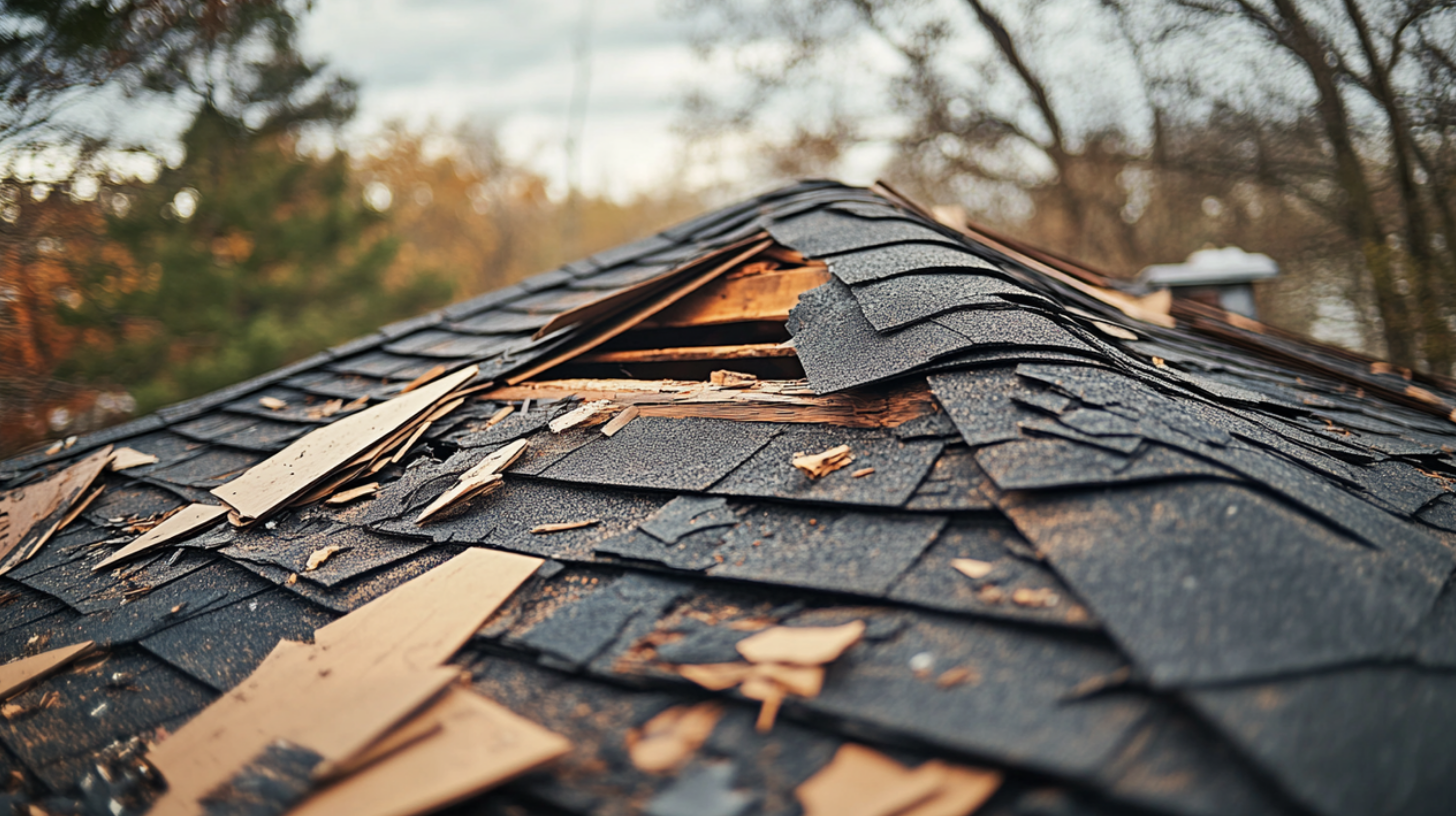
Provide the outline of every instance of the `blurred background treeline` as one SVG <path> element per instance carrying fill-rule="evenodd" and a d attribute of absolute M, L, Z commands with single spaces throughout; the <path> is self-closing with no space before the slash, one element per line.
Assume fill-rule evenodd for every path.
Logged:
<path fill-rule="evenodd" d="M 1412 367 L 1451 374 L 1456 347 L 1456 3 L 1448 0 L 671 0 L 662 8 L 734 82 L 686 92 L 679 117 L 680 157 L 660 157 L 664 181 L 627 199 L 553 188 L 537 165 L 507 155 L 490 124 L 389 125 L 344 149 L 338 133 L 356 111 L 359 88 L 298 46 L 308 4 L 291 0 L 3 0 L 0 4 L 0 455 L 124 419 L 256 375 L 413 314 L 520 279 L 789 178 L 873 171 L 919 198 L 1123 278 L 1207 246 L 1235 245 L 1276 258 L 1284 274 L 1258 292 L 1263 320 Z M 124 126 L 142 103 L 176 117 L 180 151 L 163 151 Z"/>

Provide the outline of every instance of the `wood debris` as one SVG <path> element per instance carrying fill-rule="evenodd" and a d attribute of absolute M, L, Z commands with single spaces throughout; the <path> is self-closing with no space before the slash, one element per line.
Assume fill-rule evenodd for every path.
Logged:
<path fill-rule="evenodd" d="M 328 401 L 321 405 L 310 408 L 306 412 L 307 417 L 315 419 L 328 418 L 341 411 L 344 404 L 342 399 L 337 398 Z"/>
<path fill-rule="evenodd" d="M 93 572 L 106 569 L 115 564 L 205 529 L 223 518 L 230 511 L 227 507 L 218 505 L 192 504 L 181 509 L 150 529 L 134 541 L 111 555 L 93 567 Z"/>
<path fill-rule="evenodd" d="M 211 493 L 235 509 L 238 523 L 249 524 L 261 520 L 351 468 L 366 468 L 414 431 L 414 426 L 437 407 L 456 398 L 453 393 L 478 373 L 478 367 L 468 366 L 406 394 L 365 409 L 311 432 Z"/>
<path fill-rule="evenodd" d="M 95 644 L 91 641 L 86 641 L 81 643 L 54 649 L 31 656 L 25 657 L 0 666 L 0 700 L 8 699 L 25 690 L 35 683 L 46 678 L 89 653 Z"/>
<path fill-rule="evenodd" d="M 514 405 L 505 405 L 492 414 L 485 422 L 485 427 L 489 428 L 499 423 L 515 411 Z"/>
<path fill-rule="evenodd" d="M 112 471 L 119 471 L 156 463 L 160 460 L 155 455 L 143 453 L 129 447 L 115 449 L 112 461 L 109 466 Z"/>
<path fill-rule="evenodd" d="M 531 533 L 536 534 L 547 534 L 583 528 L 595 525 L 599 523 L 599 519 L 589 519 L 576 521 L 544 524 L 532 528 Z"/>
<path fill-rule="evenodd" d="M 320 755 L 325 762 L 315 770 L 315 778 L 335 780 L 317 788 L 293 813 L 409 814 L 436 808 L 548 762 L 569 750 L 569 742 L 457 685 L 460 669 L 443 665 L 481 625 L 542 563 L 541 559 L 485 549 L 471 549 L 316 631 L 313 644 L 282 641 L 250 676 L 152 749 L 148 757 L 169 787 L 150 812 L 159 816 L 191 816 L 202 811 L 201 798 L 231 780 L 270 745 L 282 739 Z M 403 731 L 416 739 L 385 755 L 376 748 Z"/>
<path fill-rule="evenodd" d="M 446 369 L 444 365 L 436 365 L 408 383 L 401 389 L 400 394 L 404 394 L 409 393 L 439 377 L 441 375 L 445 373 Z"/>
<path fill-rule="evenodd" d="M 836 627 L 800 627 L 776 626 L 738 642 L 737 651 L 752 663 L 781 663 L 803 666 L 818 666 L 832 662 L 862 638 L 866 627 L 864 621 L 853 621 Z"/>
<path fill-rule="evenodd" d="M 589 353 L 576 358 L 575 362 L 588 363 L 607 363 L 624 364 L 657 362 L 712 361 L 794 357 L 798 354 L 793 347 L 777 343 L 673 347 L 663 348 L 618 350 Z"/>
<path fill-rule="evenodd" d="M 1054 590 L 1047 588 L 1032 589 L 1028 588 L 1020 588 L 1013 591 L 1011 597 L 1012 602 L 1021 606 L 1036 608 L 1046 608 L 1056 606 L 1059 602 L 1059 596 Z"/>
<path fill-rule="evenodd" d="M 802 259 L 796 263 L 764 258 L 767 250 L 754 260 L 742 265 L 644 322 L 644 328 L 664 328 L 717 325 L 753 321 L 769 321 L 784 323 L 802 293 L 828 282 L 830 276 L 824 263 L 819 261 L 805 263 Z"/>
<path fill-rule="evenodd" d="M 336 493 L 324 500 L 326 504 L 336 506 L 346 504 L 360 498 L 371 496 L 379 491 L 380 485 L 376 482 L 371 482 Z"/>
<path fill-rule="evenodd" d="M 951 565 L 958 571 L 972 579 L 981 579 L 990 574 L 995 568 L 995 563 L 969 558 L 958 558 L 951 561 Z"/>
<path fill-rule="evenodd" d="M 109 445 L 41 481 L 13 489 L 0 495 L 0 517 L 5 523 L 0 529 L 0 576 L 30 558 L 98 496 L 102 488 L 93 486 L 110 463 L 113 453 Z"/>
<path fill-rule="evenodd" d="M 804 816 L 969 816 L 982 806 L 1000 786 L 1003 777 L 999 772 L 930 760 L 911 770 L 879 752 L 862 745 L 845 743 L 831 761 L 797 788 L 796 796 L 803 807 Z"/>
<path fill-rule="evenodd" d="M 448 507 L 477 496 L 487 495 L 503 486 L 503 479 L 500 473 L 516 461 L 528 446 L 527 440 L 521 439 L 504 446 L 486 456 L 482 461 L 460 476 L 456 484 L 439 496 L 420 513 L 415 520 L 416 524 L 422 523 Z"/>
<path fill-rule="evenodd" d="M 586 423 L 609 410 L 612 404 L 610 400 L 595 400 L 586 403 L 571 411 L 550 421 L 549 428 L 552 433 L 558 434 Z"/>
<path fill-rule="evenodd" d="M 846 466 L 854 461 L 849 445 L 844 444 L 816 454 L 796 453 L 792 460 L 793 466 L 801 471 L 811 479 L 817 479 Z"/>
<path fill-rule="evenodd" d="M 875 468 L 871 467 L 867 467 L 854 471 L 851 475 L 852 478 L 862 478 L 871 475 L 875 472 Z"/>
<path fill-rule="evenodd" d="M 304 572 L 310 572 L 316 570 L 335 554 L 348 548 L 340 545 L 328 545 L 311 553 L 307 560 Z"/>
<path fill-rule="evenodd" d="M 258 399 L 259 405 L 273 411 L 286 409 L 289 405 L 283 400 L 275 397 L 265 396 Z"/>
<path fill-rule="evenodd" d="M 741 388 L 751 386 L 759 382 L 759 378 L 751 374 L 725 370 L 718 370 L 711 373 L 710 382 L 715 385 L 726 388 Z"/>
<path fill-rule="evenodd" d="M 647 773 L 665 773 L 678 769 L 695 754 L 712 733 L 724 711 L 723 703 L 710 701 L 692 705 L 674 706 L 658 714 L 642 726 L 628 732 L 625 741 L 629 756 L 634 766 Z"/>
<path fill-rule="evenodd" d="M 1102 321 L 1091 321 L 1098 330 L 1107 335 L 1115 338 L 1130 341 L 1135 341 L 1139 339 L 1138 335 L 1120 326 L 1110 323 Z"/>
<path fill-rule="evenodd" d="M 635 405 L 629 405 L 615 416 L 601 428 L 602 434 L 608 437 L 613 436 L 639 415 L 641 412 L 639 407 Z"/>

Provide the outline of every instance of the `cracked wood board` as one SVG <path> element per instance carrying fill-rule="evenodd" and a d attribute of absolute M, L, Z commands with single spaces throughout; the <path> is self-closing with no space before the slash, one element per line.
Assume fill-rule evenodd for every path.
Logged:
<path fill-rule="evenodd" d="M 452 391 L 470 380 L 479 371 L 475 365 L 443 377 L 406 395 L 400 396 L 316 430 L 226 484 L 213 489 L 212 493 L 238 511 L 243 521 L 262 519 L 309 490 L 385 438 L 433 408 Z"/>
<path fill-rule="evenodd" d="M 99 572 L 121 561 L 128 559 L 204 529 L 224 517 L 230 510 L 224 505 L 192 504 L 170 516 L 135 540 L 94 566 L 92 572 Z"/>

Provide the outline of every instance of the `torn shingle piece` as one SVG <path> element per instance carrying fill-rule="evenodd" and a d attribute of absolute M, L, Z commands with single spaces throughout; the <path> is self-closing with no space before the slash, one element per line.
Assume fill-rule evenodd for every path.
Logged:
<path fill-rule="evenodd" d="M 818 210 L 770 223 L 768 230 L 778 242 L 811 257 L 868 249 L 874 247 L 907 242 L 941 243 L 954 249 L 964 245 L 938 231 L 913 221 L 896 219 L 876 221 L 874 229 L 864 229 L 865 220 L 855 216 L 823 210 Z"/>
<path fill-rule="evenodd" d="M 212 492 L 239 512 L 243 520 L 257 520 L 267 516 L 316 485 L 385 438 L 430 410 L 453 390 L 474 376 L 476 368 L 468 367 L 408 394 L 357 413 L 310 433 L 279 453 Z"/>
<path fill-rule="evenodd" d="M 962 444 L 946 447 L 936 459 L 930 471 L 915 489 L 914 493 L 902 506 L 908 510 L 933 511 L 993 510 L 994 506 L 981 487 L 988 483 L 989 478 L 975 461 L 973 452 Z"/>
<path fill-rule="evenodd" d="M 1437 812 L 1443 807 L 1427 808 L 1427 804 L 1449 802 L 1456 793 L 1456 782 L 1441 759 L 1442 748 L 1456 724 L 1456 676 L 1407 666 L 1356 666 L 1245 685 L 1231 685 L 1190 691 L 1186 696 L 1199 714 L 1230 739 L 1300 805 L 1324 816 Z"/>
<path fill-rule="evenodd" d="M 948 272 L 905 275 L 850 288 L 866 318 L 876 331 L 886 333 L 960 309 L 1010 309 L 1013 302 L 1006 297 L 1050 304 L 1045 297 L 995 275 Z"/>
<path fill-rule="evenodd" d="M 797 355 L 816 393 L 828 394 L 899 376 L 937 359 L 960 352 L 974 344 L 970 339 L 933 321 L 918 323 L 889 334 L 878 334 L 864 316 L 848 287 L 835 279 L 802 295 L 797 306 L 791 312 L 787 327 L 794 338 Z"/>
<path fill-rule="evenodd" d="M 836 511 L 826 508 L 797 508 L 763 505 L 743 515 L 741 524 L 727 531 L 714 557 L 723 559 L 708 571 L 712 576 L 853 593 L 875 597 L 884 594 L 899 575 L 910 567 L 935 538 L 947 520 L 942 516 L 923 514 L 898 514 Z"/>
<path fill-rule="evenodd" d="M 727 500 L 721 497 L 677 496 L 639 525 L 640 529 L 665 544 L 673 544 L 688 534 L 717 527 L 732 526 L 738 524 L 738 517 L 727 504 Z"/>
<path fill-rule="evenodd" d="M 1237 474 L 1203 459 L 1157 444 L 1148 445 L 1129 456 L 1063 439 L 1021 439 L 984 448 L 976 453 L 976 460 L 1001 490 L 1042 489 L 1079 486 L 1089 487 L 1140 481 L 1161 481 L 1173 478 L 1210 477 L 1238 480 Z"/>
<path fill-rule="evenodd" d="M 1423 571 L 1398 556 L 1368 548 L 1246 487 L 1219 482 L 1193 481 L 1040 496 L 1022 494 L 1002 508 L 1088 604 L 1151 682 L 1162 687 L 1229 681 L 1394 656 L 1401 640 L 1425 615 L 1440 588 Z"/>
<path fill-rule="evenodd" d="M 205 809 L 204 816 L 220 816 L 237 813 L 284 813 L 305 797 L 313 786 L 313 772 L 323 761 L 323 757 L 314 751 L 281 740 L 267 746 L 232 777 L 207 794 L 200 802 Z"/>
<path fill-rule="evenodd" d="M 709 488 L 715 494 L 867 506 L 898 507 L 906 502 L 929 470 L 944 445 L 939 439 L 902 441 L 889 431 L 877 429 L 853 429 L 793 424 L 784 424 L 769 443 Z M 811 478 L 792 464 L 794 457 L 804 451 L 826 451 L 847 444 L 851 449 L 856 467 L 873 467 L 876 475 L 871 479 L 854 479 L 850 469 L 836 469 L 819 478 Z"/>
<path fill-rule="evenodd" d="M 652 621 L 688 589 L 687 585 L 668 578 L 632 573 L 600 586 L 583 597 L 558 607 L 545 620 L 519 635 L 510 636 L 513 641 L 542 652 L 564 667 L 575 669 L 589 662 L 611 644 L 634 617 L 645 616 Z"/>
<path fill-rule="evenodd" d="M 825 258 L 831 272 L 846 284 L 859 285 L 911 273 L 937 271 L 962 272 L 968 270 L 981 270 L 1000 274 L 1000 269 L 966 249 L 949 246 L 939 243 L 900 243 L 889 246 L 836 254 Z"/>
<path fill-rule="evenodd" d="M 1023 406 L 1015 397 L 1033 392 L 1032 388 L 1021 381 L 1013 369 L 1006 368 L 992 368 L 931 375 L 928 381 L 939 402 L 953 421 L 967 444 L 975 446 L 1021 438 L 1019 424 L 1040 419 L 1041 414 Z"/>
<path fill-rule="evenodd" d="M 747 423 L 724 420 L 641 417 L 610 438 L 595 434 L 596 438 L 567 455 L 541 472 L 542 478 L 625 487 L 701 491 L 707 488 L 767 444 L 779 430 L 778 426 L 762 423 Z"/>
<path fill-rule="evenodd" d="M 181 486 L 206 490 L 227 482 L 240 476 L 265 458 L 263 454 L 214 446 L 210 446 L 196 455 L 183 460 L 179 463 L 147 472 L 147 481 L 159 481 Z"/>

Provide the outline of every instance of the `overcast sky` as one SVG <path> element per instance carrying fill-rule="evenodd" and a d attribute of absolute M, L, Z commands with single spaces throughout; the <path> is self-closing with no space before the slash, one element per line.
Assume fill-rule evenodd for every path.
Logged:
<path fill-rule="evenodd" d="M 360 114 L 350 131 L 356 136 L 377 131 L 384 122 L 397 117 L 418 125 L 432 118 L 447 125 L 468 118 L 495 122 L 508 151 L 561 184 L 565 175 L 564 143 L 575 69 L 574 48 L 585 10 L 591 8 L 592 75 L 582 154 L 582 182 L 585 189 L 621 195 L 653 184 L 672 169 L 678 143 L 671 130 L 682 95 L 695 83 L 711 82 L 710 72 L 695 58 L 687 42 L 685 22 L 669 19 L 657 0 L 318 0 L 304 25 L 304 52 L 325 58 L 361 83 Z"/>

